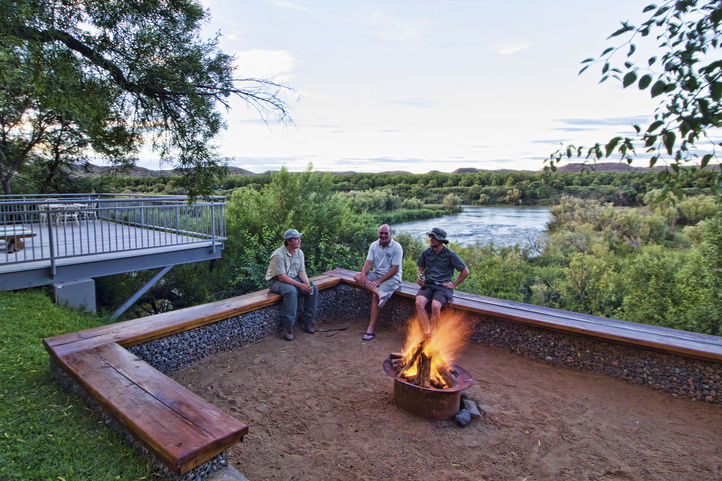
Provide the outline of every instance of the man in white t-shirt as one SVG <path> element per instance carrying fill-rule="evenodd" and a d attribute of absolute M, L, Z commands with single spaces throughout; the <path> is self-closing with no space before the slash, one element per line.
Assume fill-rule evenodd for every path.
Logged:
<path fill-rule="evenodd" d="M 400 244 L 392 239 L 390 227 L 386 224 L 379 226 L 378 235 L 379 239 L 371 244 L 361 272 L 354 274 L 354 280 L 372 293 L 370 321 L 365 334 L 362 339 L 366 341 L 374 339 L 375 335 L 375 326 L 379 311 L 388 301 L 396 290 L 400 287 L 402 278 L 402 266 L 403 250 Z"/>

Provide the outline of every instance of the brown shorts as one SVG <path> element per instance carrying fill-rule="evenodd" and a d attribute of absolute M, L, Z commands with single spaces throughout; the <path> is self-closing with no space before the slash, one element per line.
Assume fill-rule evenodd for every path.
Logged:
<path fill-rule="evenodd" d="M 442 307 L 453 298 L 453 290 L 447 287 L 440 285 L 428 285 L 419 289 L 416 296 L 420 296 L 424 297 L 429 301 L 435 300 L 441 303 Z"/>

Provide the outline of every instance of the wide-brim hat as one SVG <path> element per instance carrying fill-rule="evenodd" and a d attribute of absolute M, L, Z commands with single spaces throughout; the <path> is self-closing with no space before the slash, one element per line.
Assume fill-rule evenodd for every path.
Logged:
<path fill-rule="evenodd" d="M 436 227 L 433 227 L 431 231 L 426 233 L 426 235 L 431 236 L 432 236 L 442 243 L 446 243 L 450 242 L 446 239 L 447 234 L 446 231 L 440 228 Z"/>
<path fill-rule="evenodd" d="M 285 241 L 293 238 L 300 238 L 303 234 L 298 231 L 299 230 L 293 229 L 289 229 L 285 232 L 283 237 Z"/>

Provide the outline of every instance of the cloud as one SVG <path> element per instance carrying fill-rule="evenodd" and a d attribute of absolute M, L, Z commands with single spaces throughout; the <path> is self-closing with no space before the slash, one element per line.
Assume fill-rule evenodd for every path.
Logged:
<path fill-rule="evenodd" d="M 530 143 L 539 144 L 558 144 L 567 142 L 567 140 L 565 139 L 542 139 L 538 140 L 531 140 Z"/>
<path fill-rule="evenodd" d="M 596 128 L 592 128 L 590 127 L 586 128 L 578 127 L 561 127 L 557 128 L 553 128 L 552 130 L 559 131 L 571 132 L 590 131 L 597 130 Z"/>
<path fill-rule="evenodd" d="M 388 102 L 390 104 L 402 105 L 415 107 L 422 108 L 437 108 L 438 106 L 433 100 L 428 98 L 422 97 L 409 97 L 411 98 L 393 100 Z"/>
<path fill-rule="evenodd" d="M 286 1 L 278 0 L 270 0 L 268 3 L 277 7 L 287 9 L 299 11 L 306 11 L 309 10 L 305 7 L 296 3 Z"/>
<path fill-rule="evenodd" d="M 498 52 L 501 55 L 511 55 L 518 52 L 527 49 L 533 45 L 530 43 L 512 43 L 514 44 L 509 44 L 501 48 Z"/>
<path fill-rule="evenodd" d="M 649 116 L 628 116 L 626 117 L 589 118 L 580 118 L 558 119 L 557 120 L 563 123 L 571 125 L 609 126 L 621 125 L 642 124 L 649 121 Z"/>
<path fill-rule="evenodd" d="M 416 40 L 425 29 L 428 23 L 426 20 L 418 20 L 412 21 L 408 20 L 402 21 L 392 17 L 386 13 L 377 11 L 373 13 L 371 21 L 376 30 L 377 35 L 386 39 L 398 41 Z"/>
<path fill-rule="evenodd" d="M 286 50 L 273 50 L 251 49 L 253 50 L 240 51 L 235 54 L 235 64 L 240 76 L 252 78 L 265 78 L 274 79 L 280 82 L 286 82 L 295 68 L 296 61 L 292 54 Z"/>

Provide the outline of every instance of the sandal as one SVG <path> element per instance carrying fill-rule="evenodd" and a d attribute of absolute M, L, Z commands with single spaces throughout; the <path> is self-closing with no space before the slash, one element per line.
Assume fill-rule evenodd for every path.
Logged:
<path fill-rule="evenodd" d="M 367 332 L 363 335 L 362 340 L 365 341 L 369 341 L 374 339 L 375 337 L 375 333 L 371 333 Z"/>

